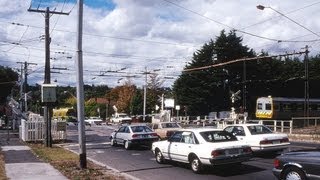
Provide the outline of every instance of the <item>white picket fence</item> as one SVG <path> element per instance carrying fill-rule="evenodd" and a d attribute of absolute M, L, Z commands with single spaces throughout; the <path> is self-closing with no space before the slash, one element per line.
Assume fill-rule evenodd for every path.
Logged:
<path fill-rule="evenodd" d="M 45 139 L 45 123 L 43 119 L 39 118 L 33 119 L 32 118 L 27 121 L 25 120 L 21 120 L 21 124 L 19 128 L 19 133 L 20 139 L 27 142 L 30 141 L 41 141 Z M 64 121 L 52 121 L 51 124 L 51 130 L 52 140 L 66 140 L 66 135 L 67 137 L 66 130 L 66 122 Z"/>

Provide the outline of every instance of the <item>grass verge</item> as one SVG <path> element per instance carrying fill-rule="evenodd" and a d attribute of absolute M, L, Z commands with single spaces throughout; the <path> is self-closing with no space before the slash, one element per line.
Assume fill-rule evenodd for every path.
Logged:
<path fill-rule="evenodd" d="M 79 166 L 79 157 L 78 155 L 67 150 L 56 146 L 49 148 L 41 144 L 27 144 L 37 156 L 44 161 L 49 163 L 60 172 L 69 179 L 79 180 L 90 179 L 99 179 L 116 180 L 121 179 L 119 180 L 125 179 L 123 176 L 119 175 L 108 169 L 104 167 L 97 165 L 90 161 L 87 161 L 87 169 L 81 169 Z"/>
<path fill-rule="evenodd" d="M 4 156 L 1 150 L 0 151 L 0 179 L 2 180 L 6 180 L 7 179 L 5 169 L 5 165 Z"/>

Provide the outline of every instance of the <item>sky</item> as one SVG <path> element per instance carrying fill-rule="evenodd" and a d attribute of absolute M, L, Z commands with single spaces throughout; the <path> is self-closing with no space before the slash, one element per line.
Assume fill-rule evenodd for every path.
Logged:
<path fill-rule="evenodd" d="M 319 55 L 320 37 L 320 10 L 320 0 L 306 0 L 302 1 L 284 0 L 279 1 L 275 0 L 84 0 L 83 29 L 83 54 L 84 84 L 105 85 L 112 87 L 121 85 L 129 79 L 134 84 L 141 88 L 145 83 L 145 73 L 157 73 L 159 78 L 164 82 L 163 86 L 171 87 L 187 63 L 191 61 L 193 53 L 200 49 L 204 43 L 216 38 L 222 30 L 236 30 L 237 35 L 243 37 L 243 44 L 257 52 L 264 50 L 273 55 L 302 50 L 308 44 L 311 56 Z M 76 86 L 76 71 L 77 27 L 78 16 L 76 0 L 0 0 L 0 65 L 11 67 L 20 72 L 22 62 L 28 62 L 28 84 L 42 84 L 44 80 L 45 48 L 44 35 L 45 20 L 43 13 L 29 12 L 28 8 L 42 10 L 49 6 L 50 11 L 69 13 L 69 15 L 63 15 L 51 14 L 50 19 L 50 35 L 51 39 L 50 52 L 52 73 L 51 82 L 60 86 Z M 257 10 L 256 5 L 262 5 L 267 7 L 263 10 Z"/>

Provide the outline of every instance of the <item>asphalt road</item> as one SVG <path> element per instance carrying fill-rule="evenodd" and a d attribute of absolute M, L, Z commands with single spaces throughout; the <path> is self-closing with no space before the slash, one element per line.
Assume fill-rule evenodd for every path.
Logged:
<path fill-rule="evenodd" d="M 240 167 L 233 166 L 218 168 L 209 168 L 202 174 L 194 174 L 189 168 L 187 164 L 170 162 L 170 163 L 162 165 L 156 163 L 155 159 L 150 149 L 142 148 L 130 150 L 125 150 L 122 146 L 112 147 L 110 144 L 109 136 L 115 127 L 109 126 L 93 126 L 91 127 L 86 127 L 86 143 L 87 157 L 113 168 L 123 173 L 126 173 L 139 179 L 146 180 L 152 179 L 155 180 L 173 179 L 178 180 L 190 180 L 195 179 L 200 180 L 204 179 L 225 180 L 269 180 L 276 179 L 272 173 L 274 155 L 261 155 L 253 157 L 249 162 L 245 162 Z M 64 147 L 74 151 L 78 151 L 79 147 L 77 143 L 78 139 L 78 132 L 76 126 L 68 126 L 67 137 L 70 143 L 64 144 Z M 320 144 L 306 143 L 298 143 L 292 142 L 289 150 L 306 149 L 314 148 L 320 145 Z"/>

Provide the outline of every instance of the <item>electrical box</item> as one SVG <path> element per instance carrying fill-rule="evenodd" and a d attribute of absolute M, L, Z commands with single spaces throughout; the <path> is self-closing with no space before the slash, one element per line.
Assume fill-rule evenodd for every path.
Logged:
<path fill-rule="evenodd" d="M 41 99 L 43 103 L 48 103 L 52 102 L 50 103 L 56 102 L 57 98 L 56 97 L 56 91 L 57 85 L 53 84 L 42 84 L 41 89 Z"/>

